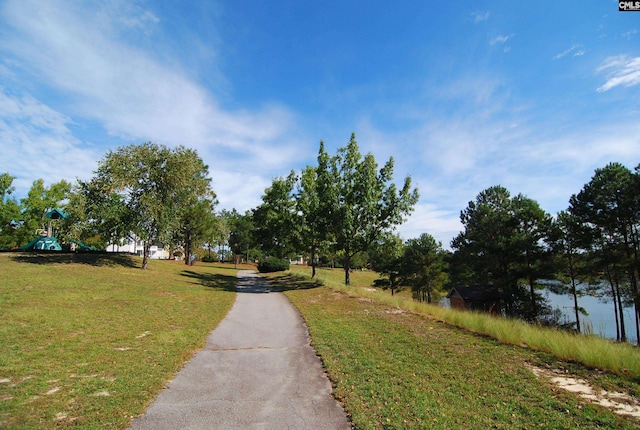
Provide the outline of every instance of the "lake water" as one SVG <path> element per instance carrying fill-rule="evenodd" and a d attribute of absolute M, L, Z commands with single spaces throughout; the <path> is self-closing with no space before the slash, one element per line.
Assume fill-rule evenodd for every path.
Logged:
<path fill-rule="evenodd" d="M 598 298 L 590 296 L 578 297 L 578 305 L 587 311 L 588 316 L 580 315 L 581 325 L 584 333 L 584 328 L 590 326 L 593 334 L 612 339 L 616 339 L 616 330 L 613 303 L 609 297 L 604 301 Z M 575 322 L 575 314 L 573 308 L 573 298 L 569 295 L 559 295 L 547 290 L 543 294 L 548 300 L 553 309 L 558 308 L 562 313 L 565 321 L 571 322 Z M 635 327 L 633 307 L 625 307 L 624 311 L 625 325 L 627 337 L 630 343 L 636 343 Z"/>

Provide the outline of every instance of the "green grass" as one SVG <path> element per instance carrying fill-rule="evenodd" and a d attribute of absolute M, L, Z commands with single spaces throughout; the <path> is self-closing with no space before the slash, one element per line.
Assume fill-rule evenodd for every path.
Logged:
<path fill-rule="evenodd" d="M 151 261 L 148 271 L 139 270 L 140 260 L 126 256 L 55 254 L 46 255 L 3 253 L 0 257 L 0 306 L 2 318 L 0 331 L 0 428 L 52 428 L 62 426 L 76 426 L 82 428 L 123 428 L 150 403 L 176 371 L 204 344 L 207 335 L 227 313 L 233 303 L 236 272 L 233 268 L 201 264 L 189 268 L 179 262 Z"/>
<path fill-rule="evenodd" d="M 550 355 L 512 345 L 505 345 L 493 339 L 453 327 L 425 315 L 407 311 L 369 297 L 357 295 L 315 284 L 304 277 L 280 274 L 270 276 L 273 282 L 281 286 L 303 316 L 309 328 L 313 344 L 323 361 L 334 386 L 334 393 L 344 404 L 357 429 L 450 428 L 484 429 L 489 428 L 544 428 L 548 429 L 575 428 L 637 428 L 635 423 L 603 409 L 578 401 L 576 396 L 552 387 L 548 381 L 536 378 L 526 367 L 526 362 L 543 367 L 566 368 L 584 378 L 589 378 L 595 386 L 638 392 L 639 384 L 632 379 L 601 372 L 596 376 L 586 368 L 558 361 Z"/>
<path fill-rule="evenodd" d="M 503 343 L 526 347 L 549 353 L 563 360 L 574 361 L 593 368 L 605 370 L 623 375 L 627 375 L 640 380 L 640 349 L 625 343 L 618 343 L 596 336 L 576 335 L 566 331 L 531 325 L 521 321 L 494 317 L 484 313 L 458 311 L 414 301 L 405 292 L 392 297 L 389 293 L 379 290 L 371 291 L 372 280 L 379 276 L 373 272 L 353 272 L 351 278 L 352 286 L 345 287 L 343 281 L 336 277 L 337 270 L 322 269 L 317 273 L 318 281 L 334 288 L 352 295 L 371 298 L 389 305 L 432 317 L 451 325 L 479 334 L 489 336 Z M 310 269 L 303 266 L 292 266 L 292 272 L 304 276 L 310 276 Z"/>

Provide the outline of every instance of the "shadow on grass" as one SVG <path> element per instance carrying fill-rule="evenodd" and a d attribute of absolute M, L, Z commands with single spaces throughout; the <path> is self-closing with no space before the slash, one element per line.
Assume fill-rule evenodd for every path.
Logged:
<path fill-rule="evenodd" d="M 19 263 L 26 263 L 42 265 L 51 264 L 83 264 L 95 266 L 119 266 L 133 268 L 140 267 L 137 261 L 131 255 L 125 254 L 95 252 L 75 253 L 53 252 L 24 252 L 11 256 L 12 260 Z"/>
<path fill-rule="evenodd" d="M 239 264 L 235 265 L 234 263 L 208 262 L 197 262 L 198 266 L 207 267 L 213 267 L 218 269 L 227 270 L 231 270 L 235 271 L 240 270 L 257 270 L 256 265 L 248 264 Z"/>
<path fill-rule="evenodd" d="M 289 273 L 277 275 L 270 275 L 266 277 L 271 283 L 273 291 L 279 291 L 302 290 L 318 288 L 322 286 L 322 284 L 305 276 Z"/>
<path fill-rule="evenodd" d="M 236 292 L 236 286 L 237 278 L 238 277 L 211 273 L 202 273 L 189 270 L 185 270 L 181 272 L 181 276 L 187 277 L 196 280 L 193 284 L 202 285 L 210 289 Z"/>

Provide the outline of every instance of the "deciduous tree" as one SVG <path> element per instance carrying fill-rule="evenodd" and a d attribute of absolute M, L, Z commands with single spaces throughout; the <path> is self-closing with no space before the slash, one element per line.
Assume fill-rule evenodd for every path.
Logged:
<path fill-rule="evenodd" d="M 115 222 L 119 231 L 127 230 L 132 232 L 144 242 L 144 250 L 142 268 L 147 269 L 150 248 L 153 242 L 170 243 L 198 201 L 213 195 L 209 188 L 208 169 L 194 151 L 181 147 L 172 150 L 163 145 L 148 142 L 141 145 L 129 145 L 107 153 L 99 163 L 94 176 L 86 186 L 86 192 L 92 202 L 91 218 L 98 219 L 108 214 L 108 219 Z"/>
<path fill-rule="evenodd" d="M 2 173 L 0 176 L 0 249 L 10 249 L 18 245 L 16 234 L 16 230 L 20 216 L 20 208 L 16 198 L 11 195 L 15 189 L 12 185 L 15 178 L 7 173 Z"/>
<path fill-rule="evenodd" d="M 285 178 L 280 177 L 274 179 L 270 187 L 266 189 L 262 199 L 262 203 L 253 211 L 253 221 L 255 228 L 255 239 L 265 255 L 276 257 L 280 259 L 287 257 L 295 250 L 297 222 L 298 219 L 296 205 L 293 195 L 294 188 L 297 178 L 293 171 Z"/>
<path fill-rule="evenodd" d="M 21 213 L 20 220 L 20 225 L 17 232 L 17 241 L 23 245 L 29 242 L 36 234 L 41 229 L 45 229 L 45 215 L 50 211 L 54 209 L 65 209 L 67 200 L 71 189 L 71 184 L 64 180 L 52 184 L 48 187 L 46 187 L 43 179 L 37 179 L 33 183 L 26 197 L 20 200 Z"/>
<path fill-rule="evenodd" d="M 394 164 L 393 157 L 379 170 L 373 154 L 361 155 L 356 139 L 353 133 L 347 146 L 338 150 L 337 155 L 331 159 L 331 184 L 320 198 L 324 203 L 336 248 L 344 253 L 345 284 L 350 285 L 351 260 L 357 253 L 367 251 L 374 242 L 380 239 L 383 233 L 391 230 L 404 221 L 404 217 L 410 213 L 418 200 L 418 191 L 411 188 L 411 177 L 405 178 L 403 187 L 399 190 L 392 181 Z"/>

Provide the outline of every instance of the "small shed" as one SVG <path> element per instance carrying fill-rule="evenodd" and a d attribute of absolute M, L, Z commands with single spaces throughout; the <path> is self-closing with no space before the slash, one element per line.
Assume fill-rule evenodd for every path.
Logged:
<path fill-rule="evenodd" d="M 494 314 L 499 314 L 500 308 L 501 295 L 497 287 L 490 285 L 471 285 L 469 286 L 454 286 L 446 296 L 450 301 L 451 308 L 466 310 L 482 311 Z"/>

